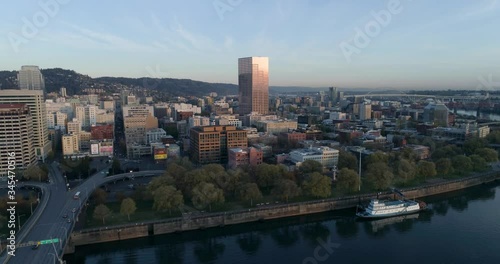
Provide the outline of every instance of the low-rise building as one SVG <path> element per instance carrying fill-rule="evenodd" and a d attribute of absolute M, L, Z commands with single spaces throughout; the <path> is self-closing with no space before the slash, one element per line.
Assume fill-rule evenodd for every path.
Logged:
<path fill-rule="evenodd" d="M 314 160 L 322 164 L 326 168 L 331 168 L 337 165 L 339 156 L 339 151 L 335 149 L 327 147 L 312 147 L 310 148 L 300 149 L 294 150 L 290 152 L 290 160 L 300 166 L 300 164 L 307 160 Z"/>
<path fill-rule="evenodd" d="M 234 169 L 238 167 L 248 165 L 252 166 L 256 166 L 262 163 L 263 159 L 263 152 L 256 148 L 251 147 L 247 148 L 233 148 L 229 149 L 228 154 L 228 167 Z"/>

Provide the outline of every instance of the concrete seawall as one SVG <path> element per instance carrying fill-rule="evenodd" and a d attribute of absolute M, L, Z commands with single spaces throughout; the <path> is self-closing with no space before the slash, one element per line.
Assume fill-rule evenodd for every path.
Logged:
<path fill-rule="evenodd" d="M 360 202 L 367 202 L 371 199 L 377 196 L 375 193 L 366 195 L 337 198 L 298 203 L 284 204 L 273 206 L 226 212 L 187 217 L 181 217 L 162 221 L 146 222 L 138 224 L 108 227 L 109 228 L 92 229 L 82 230 L 78 232 L 73 232 L 67 247 L 65 253 L 72 253 L 75 246 L 129 239 L 178 232 L 245 223 L 287 217 L 324 212 L 333 210 L 350 208 L 354 207 Z M 423 186 L 417 188 L 403 189 L 401 190 L 407 198 L 419 198 L 463 189 L 500 179 L 500 172 L 491 172 L 484 175 L 457 180 Z M 380 195 L 380 198 L 387 198 L 393 195 L 388 192 Z"/>

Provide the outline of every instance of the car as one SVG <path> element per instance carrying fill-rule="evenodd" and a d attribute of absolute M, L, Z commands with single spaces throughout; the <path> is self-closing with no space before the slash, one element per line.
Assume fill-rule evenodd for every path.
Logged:
<path fill-rule="evenodd" d="M 72 211 L 74 214 L 76 212 L 76 208 L 73 208 Z"/>
<path fill-rule="evenodd" d="M 67 221 L 67 223 L 71 223 L 71 219 L 68 218 Z"/>
<path fill-rule="evenodd" d="M 61 217 L 66 218 L 69 216 L 66 214 L 65 214 Z"/>
<path fill-rule="evenodd" d="M 36 243 L 38 244 L 36 244 L 32 246 L 32 250 L 34 250 L 38 249 L 40 244 Z"/>

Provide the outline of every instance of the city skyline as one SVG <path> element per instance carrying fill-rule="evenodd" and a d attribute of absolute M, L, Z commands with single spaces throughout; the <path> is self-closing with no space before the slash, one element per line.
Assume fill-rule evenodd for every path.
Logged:
<path fill-rule="evenodd" d="M 106 76 L 125 77 L 182 78 L 211 82 L 237 83 L 236 58 L 251 56 L 267 56 L 273 60 L 273 73 L 270 79 L 270 86 L 292 86 L 327 87 L 335 83 L 337 87 L 415 89 L 473 89 L 480 87 L 497 89 L 500 72 L 496 62 L 500 56 L 498 47 L 499 39 L 493 33 L 500 19 L 498 1 L 451 1 L 436 3 L 428 1 L 376 1 L 359 5 L 353 2 L 331 1 L 306 2 L 302 1 L 191 1 L 187 3 L 149 1 L 141 3 L 117 6 L 95 1 L 48 0 L 40 3 L 53 3 L 49 7 L 27 1 L 4 4 L 8 10 L 0 29 L 3 39 L 0 43 L 3 70 L 17 70 L 23 65 L 38 65 L 42 68 L 66 68 L 95 77 Z M 95 13 L 95 19 L 88 19 L 87 13 Z"/>

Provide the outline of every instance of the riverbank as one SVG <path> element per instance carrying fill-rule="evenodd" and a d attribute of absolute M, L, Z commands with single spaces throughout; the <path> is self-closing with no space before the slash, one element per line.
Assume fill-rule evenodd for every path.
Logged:
<path fill-rule="evenodd" d="M 165 220 L 140 223 L 129 225 L 115 226 L 96 229 L 88 229 L 77 232 L 73 232 L 64 254 L 69 254 L 73 253 L 76 246 L 122 240 L 186 231 L 194 230 L 259 221 L 318 213 L 334 210 L 351 208 L 356 206 L 360 202 L 366 202 L 376 197 L 376 193 L 359 196 L 353 196 L 298 203 L 284 204 L 252 209 L 243 210 L 183 217 Z M 500 179 L 500 172 L 493 171 L 486 174 L 450 181 L 401 190 L 406 197 L 413 199 L 455 191 L 490 182 Z M 388 198 L 393 195 L 388 192 L 380 195 L 380 198 Z"/>

